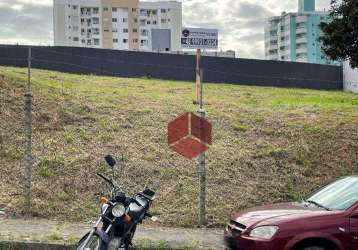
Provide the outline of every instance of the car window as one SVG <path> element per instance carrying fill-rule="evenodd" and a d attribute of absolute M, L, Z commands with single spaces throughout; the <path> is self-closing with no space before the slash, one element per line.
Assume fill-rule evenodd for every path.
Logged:
<path fill-rule="evenodd" d="M 307 200 L 313 201 L 324 206 L 324 207 L 328 208 L 332 210 L 345 210 L 349 208 L 358 202 L 358 177 L 349 177 L 342 179 L 330 184 L 313 194 Z"/>

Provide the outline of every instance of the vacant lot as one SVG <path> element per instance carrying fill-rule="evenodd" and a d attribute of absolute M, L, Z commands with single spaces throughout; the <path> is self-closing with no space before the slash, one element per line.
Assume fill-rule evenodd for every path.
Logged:
<path fill-rule="evenodd" d="M 174 153 L 167 147 L 167 123 L 182 113 L 197 110 L 192 103 L 195 96 L 195 83 L 144 79 L 135 79 L 87 76 L 38 70 L 34 70 L 32 79 L 34 100 L 33 117 L 33 151 L 34 155 L 33 214 L 40 217 L 84 221 L 98 213 L 98 197 L 107 191 L 94 173 L 107 169 L 102 159 L 105 154 L 112 154 L 122 161 L 117 174 L 123 189 L 131 194 L 147 186 L 156 190 L 158 195 L 152 211 L 159 217 L 162 225 L 195 226 L 197 222 L 198 188 L 197 161 L 188 161 Z M 258 204 L 297 199 L 314 188 L 338 177 L 354 174 L 358 171 L 358 96 L 350 93 L 240 86 L 221 84 L 206 84 L 205 89 L 205 103 L 208 118 L 213 124 L 213 145 L 208 153 L 207 200 L 209 226 L 223 225 L 233 211 Z M 27 77 L 25 69 L 0 67 L 0 120 L 0 207 L 6 208 L 7 212 L 20 213 L 23 205 L 22 190 L 24 125 L 23 98 Z"/>

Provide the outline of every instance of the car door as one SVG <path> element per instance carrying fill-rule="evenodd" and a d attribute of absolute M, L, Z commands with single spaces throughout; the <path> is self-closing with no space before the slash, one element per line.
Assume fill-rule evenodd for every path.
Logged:
<path fill-rule="evenodd" d="M 350 250 L 354 250 L 358 249 L 358 206 L 356 206 L 351 214 L 349 219 L 350 227 L 350 234 L 349 232 L 350 238 Z"/>

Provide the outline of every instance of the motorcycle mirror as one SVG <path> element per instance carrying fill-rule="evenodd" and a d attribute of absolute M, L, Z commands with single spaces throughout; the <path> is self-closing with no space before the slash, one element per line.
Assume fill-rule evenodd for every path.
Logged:
<path fill-rule="evenodd" d="M 112 156 L 111 155 L 107 155 L 105 158 L 106 161 L 109 166 L 113 168 L 115 166 L 116 162 Z"/>

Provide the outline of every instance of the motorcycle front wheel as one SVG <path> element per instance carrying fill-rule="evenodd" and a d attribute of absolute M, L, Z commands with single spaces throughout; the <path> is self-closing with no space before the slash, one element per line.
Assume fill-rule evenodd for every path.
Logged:
<path fill-rule="evenodd" d="M 91 236 L 91 237 L 86 245 L 84 245 L 87 239 L 89 234 L 87 234 L 80 240 L 76 249 L 79 250 L 105 250 L 105 245 L 100 237 L 95 233 Z"/>
<path fill-rule="evenodd" d="M 129 245 L 125 243 L 123 243 L 121 238 L 114 238 L 111 240 L 110 241 L 108 245 L 108 249 L 106 250 L 127 250 L 129 249 Z"/>

